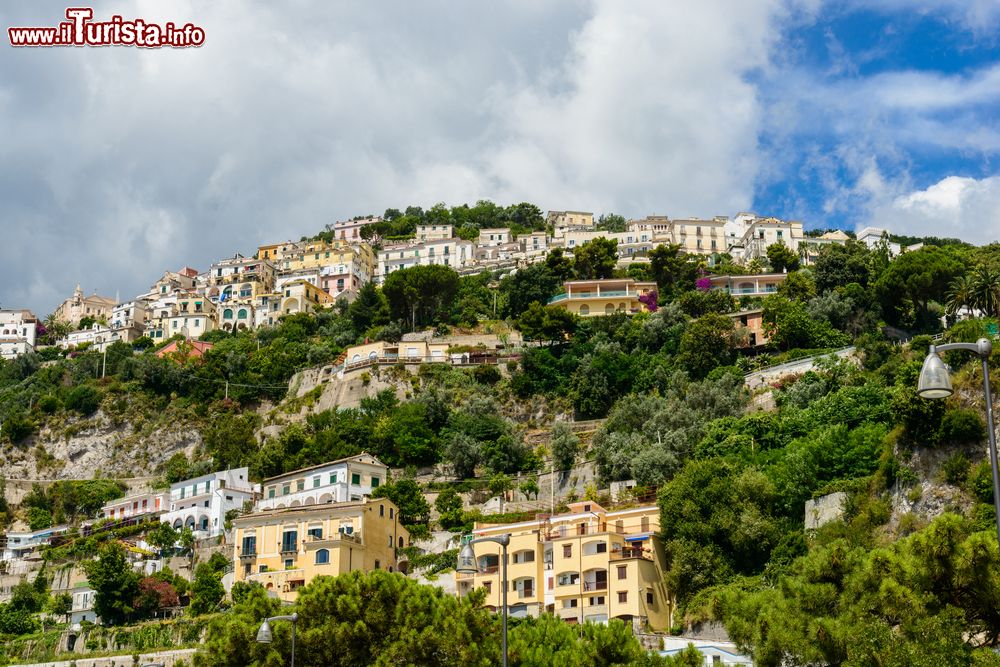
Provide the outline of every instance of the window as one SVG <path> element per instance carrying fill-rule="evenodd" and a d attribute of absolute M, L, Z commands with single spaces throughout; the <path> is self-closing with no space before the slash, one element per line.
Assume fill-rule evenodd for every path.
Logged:
<path fill-rule="evenodd" d="M 329 550 L 325 549 L 321 549 L 316 551 L 315 558 L 315 564 L 329 564 Z"/>
<path fill-rule="evenodd" d="M 647 588 L 646 595 L 646 600 L 647 604 L 654 604 L 654 595 L 652 591 L 648 589 Z"/>
<path fill-rule="evenodd" d="M 288 495 L 290 492 L 290 488 L 291 488 L 289 484 L 284 484 L 282 488 L 282 495 Z"/>
<path fill-rule="evenodd" d="M 313 477 L 313 488 L 318 488 L 320 485 L 321 481 L 321 477 L 317 475 Z"/>
<path fill-rule="evenodd" d="M 290 530 L 285 530 L 282 535 L 281 551 L 286 552 L 293 551 L 297 551 L 297 530 L 294 529 Z"/>
<path fill-rule="evenodd" d="M 589 606 L 597 606 L 605 604 L 605 598 L 602 596 L 596 596 L 588 598 L 588 602 Z"/>
<path fill-rule="evenodd" d="M 394 509 L 390 507 L 389 512 L 389 518 L 392 519 L 394 518 Z"/>
<path fill-rule="evenodd" d="M 619 591 L 617 594 L 617 599 L 618 603 L 627 603 L 628 595 L 627 591 Z"/>
<path fill-rule="evenodd" d="M 563 546 L 563 557 L 568 558 L 572 556 L 572 545 L 570 544 L 566 544 L 564 545 Z"/>
<path fill-rule="evenodd" d="M 619 580 L 623 580 L 627 578 L 627 566 L 623 565 L 619 565 L 616 569 L 617 569 L 617 577 Z"/>
<path fill-rule="evenodd" d="M 318 539 L 322 539 L 323 535 L 323 531 L 322 527 L 312 527 L 307 530 L 307 535 L 313 538 Z"/>
<path fill-rule="evenodd" d="M 256 553 L 256 536 L 244 536 L 242 542 L 242 555 L 252 555 Z"/>
<path fill-rule="evenodd" d="M 384 517 L 384 513 L 385 507 L 384 505 L 380 505 L 379 508 L 379 515 L 380 517 Z"/>
<path fill-rule="evenodd" d="M 371 485 L 372 489 L 374 489 L 378 487 L 380 483 L 380 478 L 375 476 L 374 475 L 371 479 Z"/>
<path fill-rule="evenodd" d="M 595 545 L 595 553 L 607 553 L 607 542 L 601 542 Z"/>
<path fill-rule="evenodd" d="M 379 560 L 375 560 L 374 568 L 377 570 L 380 569 L 380 562 Z"/>
<path fill-rule="evenodd" d="M 292 569 L 294 566 L 294 560 L 292 559 L 285 559 L 284 562 L 284 568 L 287 569 Z"/>
<path fill-rule="evenodd" d="M 276 488 L 272 486 L 272 487 L 269 488 L 268 495 L 269 498 L 274 498 L 275 496 Z"/>
<path fill-rule="evenodd" d="M 301 479 L 296 481 L 296 487 L 297 491 L 303 491 L 305 487 L 305 479 Z"/>
<path fill-rule="evenodd" d="M 267 565 L 259 565 L 258 568 L 258 572 L 261 573 L 267 572 Z"/>
<path fill-rule="evenodd" d="M 329 484 L 336 484 L 337 482 L 337 474 L 335 473 L 330 473 L 329 478 Z"/>
<path fill-rule="evenodd" d="M 361 475 L 357 473 L 353 473 L 351 476 L 351 483 L 354 485 L 360 485 L 361 483 Z"/>

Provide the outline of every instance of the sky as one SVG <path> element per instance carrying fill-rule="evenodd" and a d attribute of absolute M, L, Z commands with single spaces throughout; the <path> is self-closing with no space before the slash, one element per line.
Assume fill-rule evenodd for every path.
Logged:
<path fill-rule="evenodd" d="M 165 271 L 188 265 L 205 271 L 213 262 L 270 243 L 316 233 L 335 220 L 415 205 L 529 201 L 544 209 L 704 218 L 744 211 L 802 221 L 807 229 L 881 226 L 901 234 L 957 237 L 978 244 L 1000 240 L 1000 3 L 990 0 L 822 0 L 578 1 L 413 2 L 123 0 L 93 3 L 95 17 L 196 24 L 206 30 L 204 46 L 186 49 L 115 47 L 13 48 L 3 33 L 0 47 L 0 306 L 48 313 L 76 287 L 125 300 L 146 290 Z M 0 26 L 53 26 L 63 19 L 66 5 L 44 0 L 5 0 L 0 6 Z"/>

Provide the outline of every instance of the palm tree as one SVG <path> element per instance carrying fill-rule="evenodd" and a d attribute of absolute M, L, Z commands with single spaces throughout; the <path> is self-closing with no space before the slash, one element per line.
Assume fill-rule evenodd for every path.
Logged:
<path fill-rule="evenodd" d="M 946 305 L 947 311 L 950 315 L 954 315 L 963 307 L 973 307 L 975 299 L 975 294 L 974 283 L 970 275 L 962 275 L 957 278 L 951 283 L 947 297 L 948 299 Z"/>
<path fill-rule="evenodd" d="M 982 264 L 975 272 L 972 279 L 974 305 L 981 310 L 988 317 L 997 317 L 1000 313 L 1000 271 Z"/>

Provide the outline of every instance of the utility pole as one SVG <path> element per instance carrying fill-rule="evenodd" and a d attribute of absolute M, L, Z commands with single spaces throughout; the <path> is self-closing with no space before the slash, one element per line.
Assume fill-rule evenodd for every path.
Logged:
<path fill-rule="evenodd" d="M 107 348 L 107 344 L 106 342 L 103 350 L 103 354 L 102 371 L 101 376 L 102 378 L 106 377 L 106 370 Z"/>

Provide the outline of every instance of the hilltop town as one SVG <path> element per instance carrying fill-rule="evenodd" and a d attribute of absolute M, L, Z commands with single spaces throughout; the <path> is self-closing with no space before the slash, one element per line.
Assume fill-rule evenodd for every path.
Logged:
<path fill-rule="evenodd" d="M 296 611 L 304 656 L 335 635 L 346 664 L 374 664 L 378 656 L 419 651 L 425 664 L 493 664 L 498 654 L 497 615 L 510 616 L 514 664 L 704 664 L 827 663 L 865 652 L 859 633 L 869 633 L 877 650 L 980 657 L 1000 632 L 994 610 L 998 555 L 981 552 L 994 520 L 981 379 L 974 359 L 952 358 L 956 391 L 946 402 L 917 397 L 917 376 L 930 343 L 996 338 L 1000 295 L 1000 250 L 949 239 L 897 237 L 885 229 L 805 231 L 802 223 L 747 213 L 709 219 L 617 216 L 480 202 L 472 206 L 408 208 L 331 223 L 311 237 L 243 249 L 206 267 L 166 270 L 145 292 L 121 301 L 77 288 L 52 313 L 40 318 L 29 307 L 0 310 L 0 437 L 4 446 L 0 622 L 2 664 L 139 655 L 161 665 L 246 664 L 285 655 L 291 637 L 276 625 L 272 644 L 253 641 L 262 619 Z M 935 574 L 935 557 L 955 562 L 947 574 Z M 938 650 L 921 644 L 929 631 L 942 636 Z M 465 633 L 461 647 L 447 645 L 453 632 Z M 398 605 L 414 612 L 386 622 Z M 386 608 L 358 610 L 377 596 Z"/>

